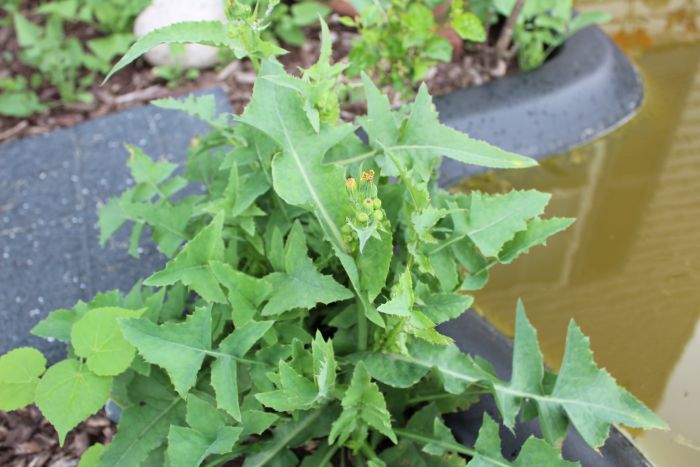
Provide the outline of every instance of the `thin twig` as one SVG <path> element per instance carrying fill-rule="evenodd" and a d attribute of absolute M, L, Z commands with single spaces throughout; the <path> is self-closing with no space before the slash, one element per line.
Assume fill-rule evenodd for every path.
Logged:
<path fill-rule="evenodd" d="M 0 132 L 0 141 L 11 138 L 12 137 L 26 128 L 30 125 L 26 120 L 22 120 L 22 121 L 6 131 Z"/>
<path fill-rule="evenodd" d="M 517 20 L 524 6 L 525 0 L 517 0 L 512 10 L 510 15 L 507 19 L 496 45 L 496 52 L 500 55 L 506 52 L 510 44 Z"/>

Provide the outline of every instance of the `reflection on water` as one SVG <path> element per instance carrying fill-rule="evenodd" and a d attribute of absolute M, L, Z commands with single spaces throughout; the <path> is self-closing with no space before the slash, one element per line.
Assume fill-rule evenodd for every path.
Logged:
<path fill-rule="evenodd" d="M 465 182 L 471 187 L 493 191 L 531 187 L 554 193 L 549 214 L 579 218 L 569 231 L 551 240 L 548 247 L 534 250 L 528 256 L 506 267 L 494 268 L 488 288 L 476 295 L 478 307 L 502 331 L 512 334 L 515 300 L 521 296 L 539 333 L 549 366 L 557 367 L 562 354 L 567 323 L 572 316 L 590 336 L 598 363 L 608 368 L 617 379 L 669 422 L 672 431 L 638 434 L 638 442 L 659 467 L 700 466 L 700 246 L 700 41 L 684 40 L 671 46 L 669 38 L 654 40 L 636 57 L 647 87 L 647 99 L 639 116 L 615 134 L 566 156 L 551 159 L 536 169 L 498 173 Z M 680 6 L 698 7 L 697 1 L 634 1 L 638 11 L 663 13 L 662 3 L 675 12 Z M 621 10 L 629 2 L 580 2 L 604 9 L 608 3 Z M 666 25 L 663 15 L 648 24 Z M 625 22 L 619 20 L 610 26 L 622 31 Z"/>

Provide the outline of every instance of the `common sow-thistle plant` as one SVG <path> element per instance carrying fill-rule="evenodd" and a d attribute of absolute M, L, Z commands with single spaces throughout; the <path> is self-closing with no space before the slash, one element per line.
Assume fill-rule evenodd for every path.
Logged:
<path fill-rule="evenodd" d="M 95 445 L 84 455 L 83 466 L 215 466 L 240 457 L 244 466 L 401 465 L 487 466 L 573 465 L 561 458 L 558 447 L 572 425 L 592 448 L 602 446 L 614 422 L 642 428 L 663 427 L 664 423 L 594 363 L 587 339 L 572 321 L 559 375 L 546 371 L 535 331 L 518 303 L 512 379 L 501 380 L 486 361 L 464 354 L 435 326 L 461 315 L 473 302 L 468 292 L 484 286 L 491 266 L 510 262 L 572 223 L 571 219 L 542 217 L 550 196 L 533 190 L 497 195 L 447 192 L 437 187 L 437 170 L 443 156 L 465 163 L 498 168 L 528 167 L 535 162 L 476 140 L 442 125 L 424 86 L 408 108 L 397 112 L 367 76 L 362 78 L 369 111 L 354 124 L 341 122 L 325 101 L 312 98 L 319 89 L 331 89 L 339 71 L 330 64 L 327 40 L 323 60 L 301 78 L 290 77 L 275 60 L 263 60 L 249 105 L 240 116 L 216 115 L 212 97 L 162 101 L 159 106 L 182 109 L 211 124 L 213 131 L 192 143 L 183 175 L 169 162 L 152 160 L 136 147 L 130 147 L 129 165 L 136 184 L 100 210 L 101 241 L 129 224 L 134 247 L 146 230 L 170 261 L 124 296 L 113 291 L 52 314 L 33 329 L 35 335 L 68 342 L 68 357 L 47 369 L 44 357 L 31 347 L 13 350 L 0 359 L 0 409 L 12 410 L 34 402 L 56 428 L 61 444 L 72 429 L 111 399 L 123 409 L 116 434 L 108 446 Z M 497 422 L 486 414 L 475 445 L 459 444 L 442 415 L 466 408 L 483 394 L 493 395 L 503 424 L 513 430 L 517 416 L 539 417 L 543 438 L 529 437 L 512 464 L 501 453 Z M 367 141 L 355 135 L 361 127 Z"/>

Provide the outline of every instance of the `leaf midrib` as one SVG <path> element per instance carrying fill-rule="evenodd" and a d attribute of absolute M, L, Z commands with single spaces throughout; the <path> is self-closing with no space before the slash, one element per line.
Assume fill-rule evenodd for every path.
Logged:
<path fill-rule="evenodd" d="M 494 389 L 503 393 L 518 397 L 531 399 L 547 403 L 556 403 L 562 405 L 576 405 L 600 409 L 606 411 L 616 413 L 635 420 L 640 420 L 640 418 L 628 412 L 619 410 L 611 407 L 586 401 L 549 396 L 547 396 L 515 390 L 507 386 L 490 381 L 493 385 Z M 428 369 L 436 368 L 441 372 L 460 380 L 468 382 L 472 384 L 487 380 L 476 378 L 470 378 L 465 375 L 427 361 L 421 360 L 414 357 L 409 357 L 397 354 L 383 354 L 386 356 L 395 360 L 401 361 L 418 365 Z"/>
<path fill-rule="evenodd" d="M 342 239 L 340 232 L 332 220 L 325 206 L 321 201 L 309 177 L 298 153 L 293 143 L 284 120 L 280 112 L 278 105 L 274 105 L 275 112 L 285 138 L 289 152 L 292 157 L 317 208 L 324 222 L 329 226 L 331 231 L 334 236 L 337 243 L 345 250 L 345 245 Z M 273 100 L 277 103 L 277 90 L 272 86 Z"/>

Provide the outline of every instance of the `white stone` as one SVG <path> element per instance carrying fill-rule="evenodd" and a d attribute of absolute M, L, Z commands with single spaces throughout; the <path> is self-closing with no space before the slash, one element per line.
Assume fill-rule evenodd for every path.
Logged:
<path fill-rule="evenodd" d="M 225 14 L 222 0 L 153 0 L 150 6 L 145 9 L 136 19 L 134 25 L 134 33 L 137 37 L 141 37 L 151 31 L 175 23 L 185 21 L 193 21 L 214 20 L 225 21 Z M 184 44 L 184 53 L 175 57 L 172 56 L 169 45 L 164 44 L 153 48 L 145 54 L 146 61 L 154 66 L 174 65 L 177 63 L 184 68 L 207 68 L 216 64 L 218 57 L 218 48 L 196 44 Z"/>

